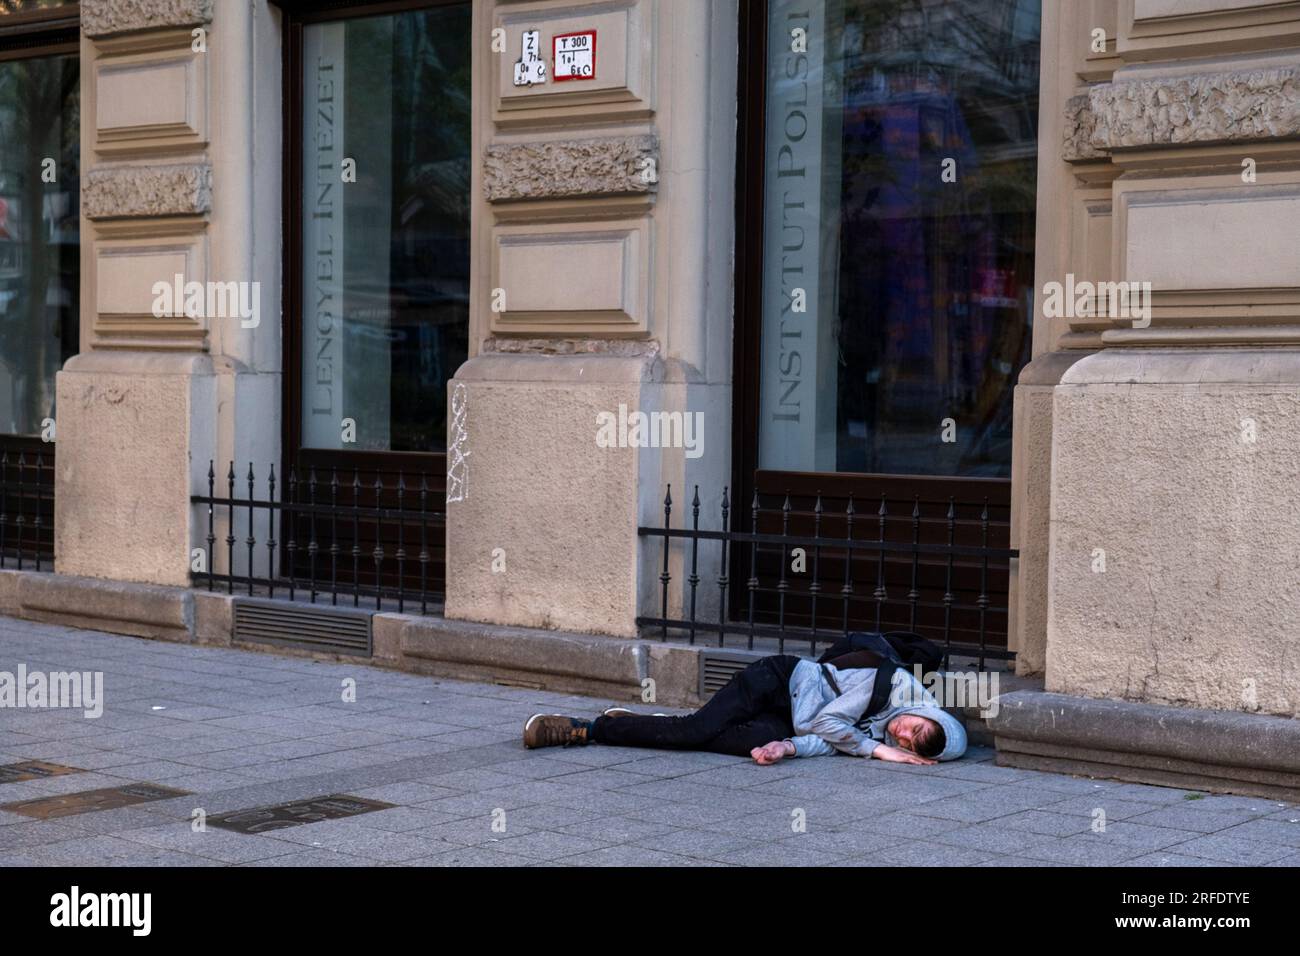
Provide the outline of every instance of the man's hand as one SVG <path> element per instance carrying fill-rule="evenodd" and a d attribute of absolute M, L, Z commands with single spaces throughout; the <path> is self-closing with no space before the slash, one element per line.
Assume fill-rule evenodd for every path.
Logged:
<path fill-rule="evenodd" d="M 880 744 L 872 752 L 871 756 L 885 761 L 923 765 L 932 765 L 938 762 L 933 759 L 922 757 L 909 751 Z"/>
<path fill-rule="evenodd" d="M 793 744 L 788 741 L 782 740 L 769 742 L 765 745 L 751 749 L 751 755 L 757 764 L 764 765 L 775 764 L 785 757 L 793 755 L 794 751 Z"/>

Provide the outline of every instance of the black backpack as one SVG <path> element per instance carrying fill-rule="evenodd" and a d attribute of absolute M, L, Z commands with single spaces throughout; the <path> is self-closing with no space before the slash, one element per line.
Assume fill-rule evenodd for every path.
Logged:
<path fill-rule="evenodd" d="M 915 633 L 902 631 L 881 633 L 873 632 L 853 632 L 839 639 L 818 659 L 818 663 L 830 663 L 841 669 L 856 667 L 875 667 L 886 660 L 910 669 L 919 664 L 923 673 L 940 670 L 945 655 L 937 644 Z M 845 658 L 844 662 L 838 662 L 836 658 Z"/>
<path fill-rule="evenodd" d="M 942 664 L 944 655 L 938 645 L 912 632 L 853 632 L 836 641 L 818 660 L 825 678 L 837 696 L 841 696 L 842 692 L 827 666 L 832 665 L 839 669 L 876 667 L 876 675 L 869 704 L 857 722 L 859 726 L 884 708 L 890 696 L 894 674 L 900 668 L 912 669 L 919 664 L 923 673 L 938 670 Z"/>

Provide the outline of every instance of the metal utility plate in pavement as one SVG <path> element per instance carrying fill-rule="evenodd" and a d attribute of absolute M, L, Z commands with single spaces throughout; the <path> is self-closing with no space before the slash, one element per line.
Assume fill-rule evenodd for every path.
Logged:
<path fill-rule="evenodd" d="M 177 790 L 153 784 L 142 783 L 39 798 L 0 805 L 0 809 L 40 819 L 49 819 L 130 806 L 136 804 L 190 795 L 188 791 Z"/>
<path fill-rule="evenodd" d="M 77 768 L 40 761 L 26 761 L 4 765 L 0 765 L 0 784 L 26 781 L 68 774 L 84 772 L 81 768 Z"/>
<path fill-rule="evenodd" d="M 344 818 L 374 811 L 393 808 L 397 805 L 341 794 L 324 796 L 228 813 L 208 818 L 208 825 L 247 834 L 253 834 L 332 819 Z"/>

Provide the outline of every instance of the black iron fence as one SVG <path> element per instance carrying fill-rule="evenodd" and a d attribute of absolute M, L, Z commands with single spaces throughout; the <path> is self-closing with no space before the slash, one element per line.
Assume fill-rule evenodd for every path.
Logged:
<path fill-rule="evenodd" d="M 38 453 L 32 456 L 20 450 L 15 456 L 6 450 L 0 453 L 0 567 L 21 570 L 52 571 L 54 566 L 54 470 L 53 455 Z"/>
<path fill-rule="evenodd" d="M 792 643 L 814 655 L 838 637 L 855 630 L 911 630 L 937 641 L 948 655 L 976 656 L 982 669 L 986 659 L 1014 659 L 1006 646 L 1007 608 L 995 603 L 992 596 L 1007 593 L 1006 583 L 1015 549 L 990 547 L 990 531 L 1005 530 L 1005 517 L 992 515 L 988 502 L 960 503 L 949 497 L 945 507 L 922 506 L 921 500 L 872 502 L 869 510 L 859 511 L 851 495 L 841 508 L 828 509 L 821 494 L 795 507 L 788 492 L 779 507 L 765 506 L 756 493 L 746 514 L 734 515 L 725 488 L 717 508 L 718 530 L 700 528 L 701 503 L 697 484 L 690 506 L 689 520 L 674 528 L 671 485 L 664 499 L 662 527 L 638 527 L 641 537 L 662 539 L 657 616 L 638 616 L 637 625 L 650 637 L 706 642 L 725 648 L 729 637 L 743 637 L 745 647 L 772 646 L 780 654 Z"/>
<path fill-rule="evenodd" d="M 258 480 L 250 462 L 246 475 L 236 476 L 233 461 L 221 480 L 210 461 L 206 495 L 192 495 L 191 502 L 200 507 L 206 545 L 204 560 L 190 570 L 193 583 L 208 589 L 301 600 L 372 605 L 381 611 L 387 601 L 400 612 L 418 606 L 421 614 L 442 601 L 445 511 L 435 509 L 440 476 L 400 471 L 367 475 L 364 481 L 360 469 L 341 475 L 337 467 L 322 475 L 314 467 L 301 476 L 293 468 L 278 485 L 274 466 L 270 466 L 258 492 Z"/>

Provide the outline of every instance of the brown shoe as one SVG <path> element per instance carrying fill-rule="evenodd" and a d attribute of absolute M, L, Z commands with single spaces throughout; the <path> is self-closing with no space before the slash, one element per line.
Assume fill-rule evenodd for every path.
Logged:
<path fill-rule="evenodd" d="M 526 722 L 523 735 L 524 747 L 531 749 L 555 746 L 585 745 L 589 742 L 588 737 L 589 722 L 566 716 L 556 715 L 535 714 Z"/>

